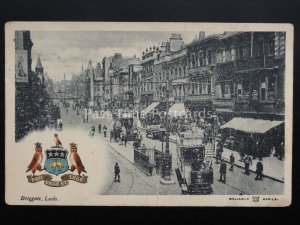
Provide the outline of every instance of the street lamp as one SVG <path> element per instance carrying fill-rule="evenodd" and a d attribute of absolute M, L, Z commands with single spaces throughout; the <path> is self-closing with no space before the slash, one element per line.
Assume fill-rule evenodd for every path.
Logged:
<path fill-rule="evenodd" d="M 166 88 L 166 135 L 166 139 L 165 152 L 163 153 L 162 172 L 162 177 L 159 181 L 163 184 L 173 184 L 176 182 L 171 179 L 172 161 L 172 156 L 170 153 L 169 145 L 170 139 L 170 130 L 169 111 L 170 91 L 171 91 L 170 87 L 169 76 L 167 76 Z"/>
<path fill-rule="evenodd" d="M 211 116 L 212 120 L 212 141 L 213 153 L 215 153 L 215 139 L 216 129 L 218 116 L 214 114 Z"/>

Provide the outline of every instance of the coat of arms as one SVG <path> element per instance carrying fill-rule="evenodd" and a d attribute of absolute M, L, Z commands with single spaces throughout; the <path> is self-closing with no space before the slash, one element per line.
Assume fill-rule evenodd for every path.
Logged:
<path fill-rule="evenodd" d="M 45 185 L 53 187 L 60 187 L 65 186 L 69 184 L 69 179 L 81 183 L 87 183 L 87 179 L 88 177 L 83 174 L 81 175 L 82 172 L 87 173 L 87 172 L 77 152 L 77 144 L 73 143 L 70 143 L 70 156 L 68 156 L 69 151 L 63 147 L 59 139 L 57 134 L 55 134 L 55 145 L 45 151 L 46 159 L 44 163 L 44 167 L 42 170 L 43 156 L 42 144 L 38 142 L 36 143 L 35 152 L 31 162 L 28 166 L 26 172 L 32 171 L 32 175 L 27 176 L 28 182 L 33 183 L 39 182 L 44 180 Z M 57 175 L 63 174 L 62 176 L 60 181 L 53 181 L 52 179 L 53 177 L 49 174 Z M 35 175 L 36 171 L 42 171 L 44 170 L 49 173 L 47 174 Z M 77 170 L 78 175 L 70 174 L 64 174 L 68 171 L 74 172 L 73 171 Z M 70 161 L 70 166 L 69 168 L 68 158 Z"/>

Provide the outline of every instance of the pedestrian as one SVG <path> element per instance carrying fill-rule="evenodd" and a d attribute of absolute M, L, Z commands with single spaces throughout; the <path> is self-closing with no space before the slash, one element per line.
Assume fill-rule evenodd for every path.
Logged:
<path fill-rule="evenodd" d="M 141 133 L 140 134 L 140 137 L 139 138 L 141 142 L 143 139 L 143 137 Z"/>
<path fill-rule="evenodd" d="M 256 175 L 255 180 L 262 180 L 263 174 L 263 165 L 261 161 L 258 161 L 256 165 Z"/>
<path fill-rule="evenodd" d="M 279 160 L 283 160 L 284 154 L 284 143 L 282 140 L 279 146 L 278 158 Z"/>
<path fill-rule="evenodd" d="M 217 145 L 216 156 L 216 164 L 218 164 L 222 157 L 222 153 L 223 149 L 221 141 L 220 143 L 219 141 Z"/>
<path fill-rule="evenodd" d="M 99 133 L 101 133 L 101 127 L 102 129 L 100 122 L 98 126 Z"/>
<path fill-rule="evenodd" d="M 116 182 L 120 182 L 120 168 L 117 162 L 116 163 L 114 169 L 115 176 L 114 181 Z"/>
<path fill-rule="evenodd" d="M 124 135 L 124 144 L 126 148 L 127 142 L 127 137 L 128 136 Z"/>
<path fill-rule="evenodd" d="M 232 171 L 233 171 L 234 164 L 235 160 L 235 158 L 233 154 L 234 153 L 231 153 L 230 158 L 230 166 L 229 170 Z"/>
<path fill-rule="evenodd" d="M 112 141 L 113 135 L 113 131 L 111 129 L 110 134 L 110 143 Z"/>
<path fill-rule="evenodd" d="M 133 146 L 135 151 L 136 148 L 137 149 L 139 144 L 138 141 L 134 141 Z"/>
<path fill-rule="evenodd" d="M 226 177 L 227 163 L 226 165 L 225 161 L 221 160 L 220 171 L 219 170 L 220 174 L 220 177 L 219 182 L 227 183 L 226 182 Z"/>
<path fill-rule="evenodd" d="M 104 125 L 103 127 L 104 137 L 106 137 L 107 127 Z"/>
<path fill-rule="evenodd" d="M 250 174 L 249 169 L 251 163 L 252 166 L 252 159 L 249 155 L 245 155 L 247 156 L 244 158 L 245 167 L 245 171 L 244 174 L 249 175 Z"/>

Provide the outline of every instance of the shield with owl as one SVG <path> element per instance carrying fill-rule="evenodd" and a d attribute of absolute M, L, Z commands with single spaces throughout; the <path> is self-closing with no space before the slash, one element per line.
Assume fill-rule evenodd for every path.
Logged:
<path fill-rule="evenodd" d="M 45 151 L 46 153 L 45 170 L 49 173 L 57 175 L 64 173 L 69 170 L 68 160 L 67 159 L 68 151 L 67 149 L 57 148 L 50 148 L 52 149 L 48 149 Z"/>

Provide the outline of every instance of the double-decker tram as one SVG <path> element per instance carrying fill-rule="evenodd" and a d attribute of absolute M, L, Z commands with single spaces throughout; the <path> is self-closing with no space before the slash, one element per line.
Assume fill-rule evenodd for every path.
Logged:
<path fill-rule="evenodd" d="M 201 195 L 208 194 L 212 194 L 213 192 L 212 186 L 213 182 L 213 173 L 212 162 L 211 145 L 203 143 L 203 134 L 194 132 L 190 130 L 178 134 L 177 141 L 177 149 L 178 159 L 177 164 L 178 168 L 175 169 L 179 184 L 181 188 L 183 194 L 196 194 Z"/>

